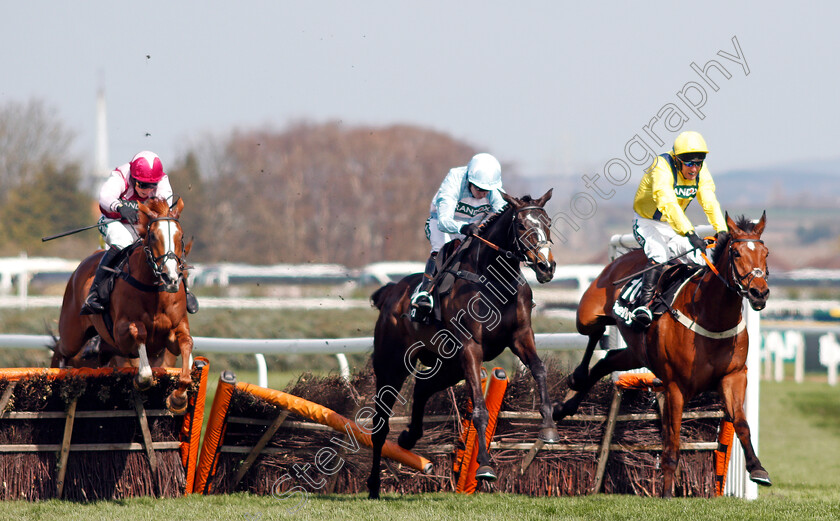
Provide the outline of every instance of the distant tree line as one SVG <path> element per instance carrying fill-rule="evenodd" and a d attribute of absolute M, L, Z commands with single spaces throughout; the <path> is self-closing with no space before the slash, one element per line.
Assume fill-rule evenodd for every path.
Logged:
<path fill-rule="evenodd" d="M 337 121 L 323 124 L 299 123 L 284 129 L 233 130 L 227 136 L 207 138 L 178 158 L 163 158 L 175 192 L 184 198 L 186 205 L 181 222 L 186 233 L 196 238 L 190 257 L 193 262 L 296 263 L 339 263 L 354 267 L 381 260 L 423 260 L 429 249 L 422 229 L 433 194 L 450 168 L 465 164 L 478 150 L 445 134 L 404 124 L 385 127 L 345 126 Z M 72 136 L 40 102 L 24 105 L 11 103 L 0 107 L 0 231 L 0 255 L 14 255 L 26 250 L 31 255 L 51 254 L 85 256 L 99 246 L 96 231 L 42 244 L 39 237 L 95 222 L 95 200 L 79 187 L 80 162 L 68 159 Z M 504 167 L 506 186 L 515 181 L 513 174 Z"/>

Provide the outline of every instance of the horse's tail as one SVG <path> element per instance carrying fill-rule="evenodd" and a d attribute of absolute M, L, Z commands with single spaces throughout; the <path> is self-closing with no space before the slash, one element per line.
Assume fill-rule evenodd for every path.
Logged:
<path fill-rule="evenodd" d="M 385 300 L 385 296 L 387 295 L 389 289 L 397 284 L 390 282 L 389 283 L 381 287 L 372 294 L 370 298 L 373 304 L 376 308 L 381 310 Z"/>

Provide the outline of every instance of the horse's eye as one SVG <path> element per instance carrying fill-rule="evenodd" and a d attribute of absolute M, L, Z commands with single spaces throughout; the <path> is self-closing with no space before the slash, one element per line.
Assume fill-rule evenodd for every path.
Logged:
<path fill-rule="evenodd" d="M 738 251 L 733 249 L 732 251 L 732 255 L 734 258 L 738 258 L 742 255 Z"/>

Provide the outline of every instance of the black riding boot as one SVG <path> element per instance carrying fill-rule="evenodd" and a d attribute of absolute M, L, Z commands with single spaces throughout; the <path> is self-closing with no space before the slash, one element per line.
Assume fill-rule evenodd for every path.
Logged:
<path fill-rule="evenodd" d="M 426 322 L 433 308 L 433 298 L 430 292 L 433 282 L 436 269 L 436 252 L 431 255 L 427 261 L 423 278 L 414 293 L 411 300 L 411 311 L 410 315 L 413 320 L 417 321 Z"/>
<path fill-rule="evenodd" d="M 186 278 L 184 278 L 184 285 L 186 296 L 186 308 L 189 314 L 196 314 L 199 309 L 199 305 L 197 299 L 193 293 L 189 291 L 189 290 Z"/>
<path fill-rule="evenodd" d="M 80 315 L 85 315 L 100 314 L 104 312 L 108 301 L 107 289 L 104 283 L 110 274 L 106 268 L 110 268 L 113 261 L 121 250 L 111 246 L 105 253 L 101 259 L 98 266 L 88 295 L 80 311 Z"/>
<path fill-rule="evenodd" d="M 652 322 L 653 318 L 652 314 L 648 306 L 652 300 L 655 292 L 655 288 L 663 269 L 663 265 L 657 264 L 643 274 L 642 284 L 637 302 L 640 304 L 633 312 L 634 322 L 639 326 L 645 328 L 649 326 Z"/>

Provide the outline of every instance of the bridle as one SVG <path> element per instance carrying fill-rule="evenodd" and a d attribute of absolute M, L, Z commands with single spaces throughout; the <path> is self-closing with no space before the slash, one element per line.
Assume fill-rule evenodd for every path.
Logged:
<path fill-rule="evenodd" d="M 728 277 L 721 276 L 719 272 L 704 254 L 703 256 L 711 270 L 724 284 L 727 288 L 742 297 L 746 296 L 754 279 L 769 278 L 769 273 L 757 267 L 755 267 L 747 273 L 743 275 L 740 274 L 735 266 L 735 255 L 733 255 L 733 244 L 737 242 L 756 243 L 764 245 L 763 239 L 738 239 L 730 237 L 728 246 Z"/>
<path fill-rule="evenodd" d="M 147 232 L 147 239 L 143 242 L 143 247 L 146 257 L 147 263 L 155 276 L 157 285 L 164 285 L 162 279 L 164 272 L 164 265 L 170 259 L 175 260 L 178 266 L 178 279 L 173 283 L 179 283 L 184 277 L 184 272 L 189 268 L 183 258 L 178 256 L 172 249 L 159 256 L 155 257 L 149 246 L 148 241 L 151 225 L 160 221 L 173 221 L 180 226 L 178 219 L 173 217 L 159 217 L 150 220 L 148 224 L 149 232 Z"/>
<path fill-rule="evenodd" d="M 517 253 L 522 261 L 529 267 L 533 268 L 535 262 L 528 257 L 526 253 L 532 253 L 533 257 L 537 259 L 536 264 L 542 264 L 549 265 L 549 260 L 540 252 L 544 248 L 550 248 L 553 243 L 547 239 L 542 239 L 530 244 L 523 250 L 523 242 L 522 237 L 517 237 L 513 228 L 516 221 L 521 222 L 519 215 L 521 212 L 533 210 L 542 212 L 547 217 L 549 216 L 543 207 L 535 205 L 531 205 L 520 208 L 515 211 L 514 219 L 511 220 L 509 233 L 512 237 L 512 241 L 516 244 Z M 536 219 L 542 225 L 546 224 L 540 219 Z M 547 226 L 550 227 L 550 218 Z"/>
<path fill-rule="evenodd" d="M 549 261 L 540 252 L 541 248 L 550 247 L 553 243 L 549 240 L 541 240 L 529 245 L 524 250 L 520 237 L 517 236 L 514 227 L 515 223 L 520 222 L 519 213 L 531 210 L 537 210 L 541 211 L 547 215 L 543 207 L 535 205 L 530 205 L 514 210 L 514 215 L 510 222 L 508 233 L 509 239 L 515 246 L 514 251 L 506 250 L 476 234 L 474 237 L 493 249 L 504 255 L 507 258 L 523 262 L 529 267 L 533 267 L 535 263 L 528 257 L 527 253 L 533 253 L 537 259 L 537 263 L 542 263 L 549 264 Z"/>

